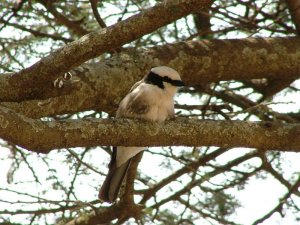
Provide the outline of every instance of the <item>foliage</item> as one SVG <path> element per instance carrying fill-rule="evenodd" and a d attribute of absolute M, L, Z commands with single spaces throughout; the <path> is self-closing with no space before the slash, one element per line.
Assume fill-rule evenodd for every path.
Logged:
<path fill-rule="evenodd" d="M 277 220 L 283 223 L 300 220 L 299 207 L 299 188 L 300 180 L 298 163 L 299 153 L 271 151 L 267 149 L 256 149 L 207 147 L 182 147 L 150 148 L 145 152 L 138 168 L 135 183 L 135 202 L 141 205 L 141 209 L 134 205 L 114 205 L 110 208 L 97 200 L 98 189 L 105 176 L 111 148 L 105 146 L 80 148 L 67 148 L 54 150 L 47 154 L 37 154 L 22 148 L 17 145 L 3 140 L 1 144 L 0 201 L 0 224 L 72 224 L 73 218 L 80 219 L 77 224 L 97 224 L 97 212 L 107 224 L 110 220 L 115 224 L 257 224 L 264 221 L 268 224 Z M 123 0 L 119 1 L 105 0 L 100 1 L 74 0 L 60 1 L 40 0 L 20 0 L 16 1 L 5 1 L 0 9 L 0 72 L 4 74 L 24 69 L 46 56 L 88 33 L 113 25 L 160 3 L 156 1 Z M 296 1 L 252 1 L 232 0 L 228 1 L 216 1 L 208 8 L 189 15 L 116 49 L 112 49 L 99 57 L 90 59 L 90 62 L 104 62 L 133 49 L 146 49 L 156 46 L 195 40 L 264 37 L 293 36 L 299 33 L 297 21 L 298 8 L 293 8 Z M 194 85 L 181 90 L 176 100 L 176 111 L 178 116 L 202 119 L 224 120 L 273 121 L 281 123 L 299 123 L 299 100 L 295 98 L 299 93 L 299 80 L 295 77 L 266 78 L 246 80 L 222 81 Z M 93 118 L 111 118 L 111 112 L 98 110 L 95 104 L 83 111 L 71 112 L 67 110 L 63 115 L 54 112 L 37 119 L 45 121 L 83 120 Z M 259 189 L 265 190 L 270 202 L 267 202 Z M 172 7 L 172 1 L 164 1 L 165 7 Z M 102 96 L 98 96 L 98 104 L 105 100 Z M 93 11 L 92 2 L 96 3 L 97 12 Z M 115 111 L 117 104 L 110 103 Z M 277 219 L 278 212 L 283 219 Z"/>

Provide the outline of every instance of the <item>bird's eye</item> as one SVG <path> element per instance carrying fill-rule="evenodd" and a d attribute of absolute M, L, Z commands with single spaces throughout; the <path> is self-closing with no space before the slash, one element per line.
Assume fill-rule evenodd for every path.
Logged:
<path fill-rule="evenodd" d="M 172 81 L 172 79 L 167 76 L 164 76 L 163 79 L 163 81 L 168 82 Z"/>

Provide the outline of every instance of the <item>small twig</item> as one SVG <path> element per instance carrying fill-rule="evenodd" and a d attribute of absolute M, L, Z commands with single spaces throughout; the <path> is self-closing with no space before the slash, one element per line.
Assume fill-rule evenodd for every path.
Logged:
<path fill-rule="evenodd" d="M 66 149 L 77 161 L 85 166 L 89 169 L 98 174 L 103 175 L 105 174 L 97 170 L 93 167 L 87 163 L 83 161 L 83 160 L 79 158 L 77 154 L 72 150 L 70 149 Z"/>
<path fill-rule="evenodd" d="M 23 5 L 27 0 L 18 0 L 15 5 L 12 9 L 12 13 L 13 12 L 6 21 L 0 29 L 0 31 L 7 25 L 10 20 L 11 19 L 15 16 L 16 16 L 18 12 L 22 7 Z M 5 19 L 4 18 L 8 13 L 3 16 L 2 17 L 1 19 Z"/>
<path fill-rule="evenodd" d="M 252 225 L 256 225 L 261 223 L 272 216 L 275 212 L 279 212 L 282 216 L 282 212 L 283 206 L 291 196 L 293 193 L 297 191 L 300 185 L 300 176 L 298 179 L 287 193 L 282 197 L 277 205 L 268 213 L 262 217 L 256 220 Z"/>
<path fill-rule="evenodd" d="M 93 13 L 96 20 L 100 26 L 102 28 L 103 28 L 107 27 L 105 23 L 101 17 L 97 9 L 97 4 L 98 0 L 89 0 L 89 2 L 90 2 Z"/>

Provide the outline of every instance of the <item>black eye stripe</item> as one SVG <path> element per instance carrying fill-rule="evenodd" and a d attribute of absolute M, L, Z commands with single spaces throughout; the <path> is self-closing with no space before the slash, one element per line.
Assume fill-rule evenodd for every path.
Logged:
<path fill-rule="evenodd" d="M 165 76 L 161 79 L 165 82 L 171 83 L 173 80 L 167 76 Z"/>
<path fill-rule="evenodd" d="M 171 85 L 181 87 L 179 86 L 184 86 L 184 85 L 183 81 L 179 80 L 174 80 L 170 78 L 167 76 L 162 77 L 151 71 L 150 72 L 146 77 L 145 80 L 146 83 L 150 83 L 151 84 L 156 85 L 161 88 L 164 89 L 165 87 L 163 83 L 164 82 L 170 83 Z"/>
<path fill-rule="evenodd" d="M 176 86 L 180 87 L 185 86 L 185 83 L 183 81 L 179 80 L 172 80 L 172 83 L 170 83 L 174 86 Z"/>
<path fill-rule="evenodd" d="M 167 82 L 173 85 L 174 86 L 184 86 L 184 82 L 180 80 L 174 80 L 168 77 L 169 76 L 164 76 L 163 79 L 163 81 Z"/>
<path fill-rule="evenodd" d="M 147 76 L 146 75 L 145 82 L 151 84 L 156 85 L 160 88 L 163 89 L 165 88 L 163 84 L 162 77 L 151 71 L 150 72 Z"/>

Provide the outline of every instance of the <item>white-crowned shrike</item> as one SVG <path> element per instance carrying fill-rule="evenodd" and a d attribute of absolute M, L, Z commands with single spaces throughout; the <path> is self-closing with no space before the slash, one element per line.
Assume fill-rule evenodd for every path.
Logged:
<path fill-rule="evenodd" d="M 117 111 L 116 116 L 118 118 L 135 118 L 153 121 L 162 122 L 169 118 L 174 117 L 174 102 L 173 98 L 177 90 L 177 88 L 184 85 L 177 71 L 169 67 L 164 66 L 160 66 L 151 69 L 149 73 L 144 78 L 133 85 L 129 92 L 121 102 Z M 99 199 L 102 201 L 111 203 L 115 201 L 118 195 L 119 190 L 126 174 L 132 158 L 137 154 L 145 149 L 145 147 L 125 147 L 120 146 L 116 147 L 113 147 L 113 151 L 109 165 L 109 172 L 99 192 Z"/>

